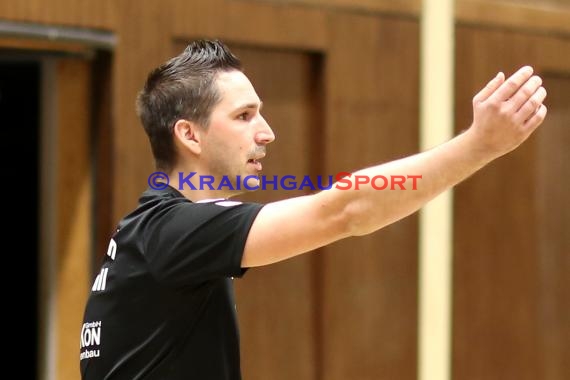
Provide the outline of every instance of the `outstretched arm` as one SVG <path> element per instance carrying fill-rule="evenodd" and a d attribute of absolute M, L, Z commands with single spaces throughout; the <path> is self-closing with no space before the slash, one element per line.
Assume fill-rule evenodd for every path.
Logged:
<path fill-rule="evenodd" d="M 521 144 L 544 120 L 547 109 L 542 103 L 546 96 L 540 77 L 532 75 L 532 67 L 523 67 L 506 80 L 501 72 L 473 98 L 474 121 L 469 129 L 447 142 L 431 150 L 398 160 L 357 171 L 331 188 L 317 194 L 294 198 L 268 204 L 260 212 L 253 224 L 247 240 L 242 261 L 243 268 L 274 263 L 328 244 L 346 237 L 368 234 L 411 214 L 442 192 L 459 183 L 493 160 L 511 151 Z M 415 179 L 414 191 L 411 179 L 407 179 L 407 190 L 389 190 L 391 185 L 382 190 L 377 189 L 384 184 L 371 180 L 380 176 L 388 179 L 422 175 Z"/>

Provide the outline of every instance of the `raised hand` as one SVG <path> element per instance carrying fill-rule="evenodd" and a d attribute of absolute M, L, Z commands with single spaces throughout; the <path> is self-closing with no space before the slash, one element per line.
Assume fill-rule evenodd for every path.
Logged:
<path fill-rule="evenodd" d="M 538 76 L 533 74 L 533 68 L 525 65 L 505 81 L 503 72 L 496 75 L 473 99 L 473 106 L 474 120 L 469 132 L 474 133 L 477 138 L 481 148 L 493 156 L 498 157 L 509 152 L 517 147 L 528 138 L 533 131 L 542 123 L 547 113 L 547 109 L 543 102 L 546 96 L 546 91 L 542 85 L 542 79 Z"/>

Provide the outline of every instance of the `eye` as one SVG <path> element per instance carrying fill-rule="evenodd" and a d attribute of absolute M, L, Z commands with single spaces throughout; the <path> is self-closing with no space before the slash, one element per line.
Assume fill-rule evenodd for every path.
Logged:
<path fill-rule="evenodd" d="M 238 119 L 241 120 L 245 121 L 249 120 L 250 117 L 249 112 L 244 112 L 238 115 Z"/>

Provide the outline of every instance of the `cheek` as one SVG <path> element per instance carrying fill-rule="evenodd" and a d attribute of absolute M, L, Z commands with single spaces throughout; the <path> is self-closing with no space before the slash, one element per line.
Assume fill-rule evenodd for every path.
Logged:
<path fill-rule="evenodd" d="M 246 131 L 243 126 L 234 124 L 230 121 L 214 118 L 209 125 L 209 131 L 206 139 L 204 148 L 208 151 L 208 156 L 213 160 L 219 162 L 225 159 L 230 160 L 234 160 L 238 158 L 242 158 L 250 153 L 250 147 L 249 143 L 252 138 Z"/>
<path fill-rule="evenodd" d="M 243 156 L 242 147 L 240 146 L 236 146 L 235 141 L 228 137 L 224 138 L 220 137 L 209 139 L 205 148 L 205 159 L 218 169 L 224 167 L 233 165 L 237 161 Z"/>

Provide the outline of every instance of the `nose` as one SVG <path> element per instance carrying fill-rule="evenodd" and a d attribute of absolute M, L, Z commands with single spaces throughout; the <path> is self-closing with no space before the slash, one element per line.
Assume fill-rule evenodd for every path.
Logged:
<path fill-rule="evenodd" d="M 275 140 L 275 135 L 273 131 L 269 125 L 263 117 L 263 116 L 259 115 L 260 119 L 260 123 L 258 131 L 256 133 L 255 138 L 255 142 L 258 144 L 264 144 L 262 145 L 268 144 Z"/>

